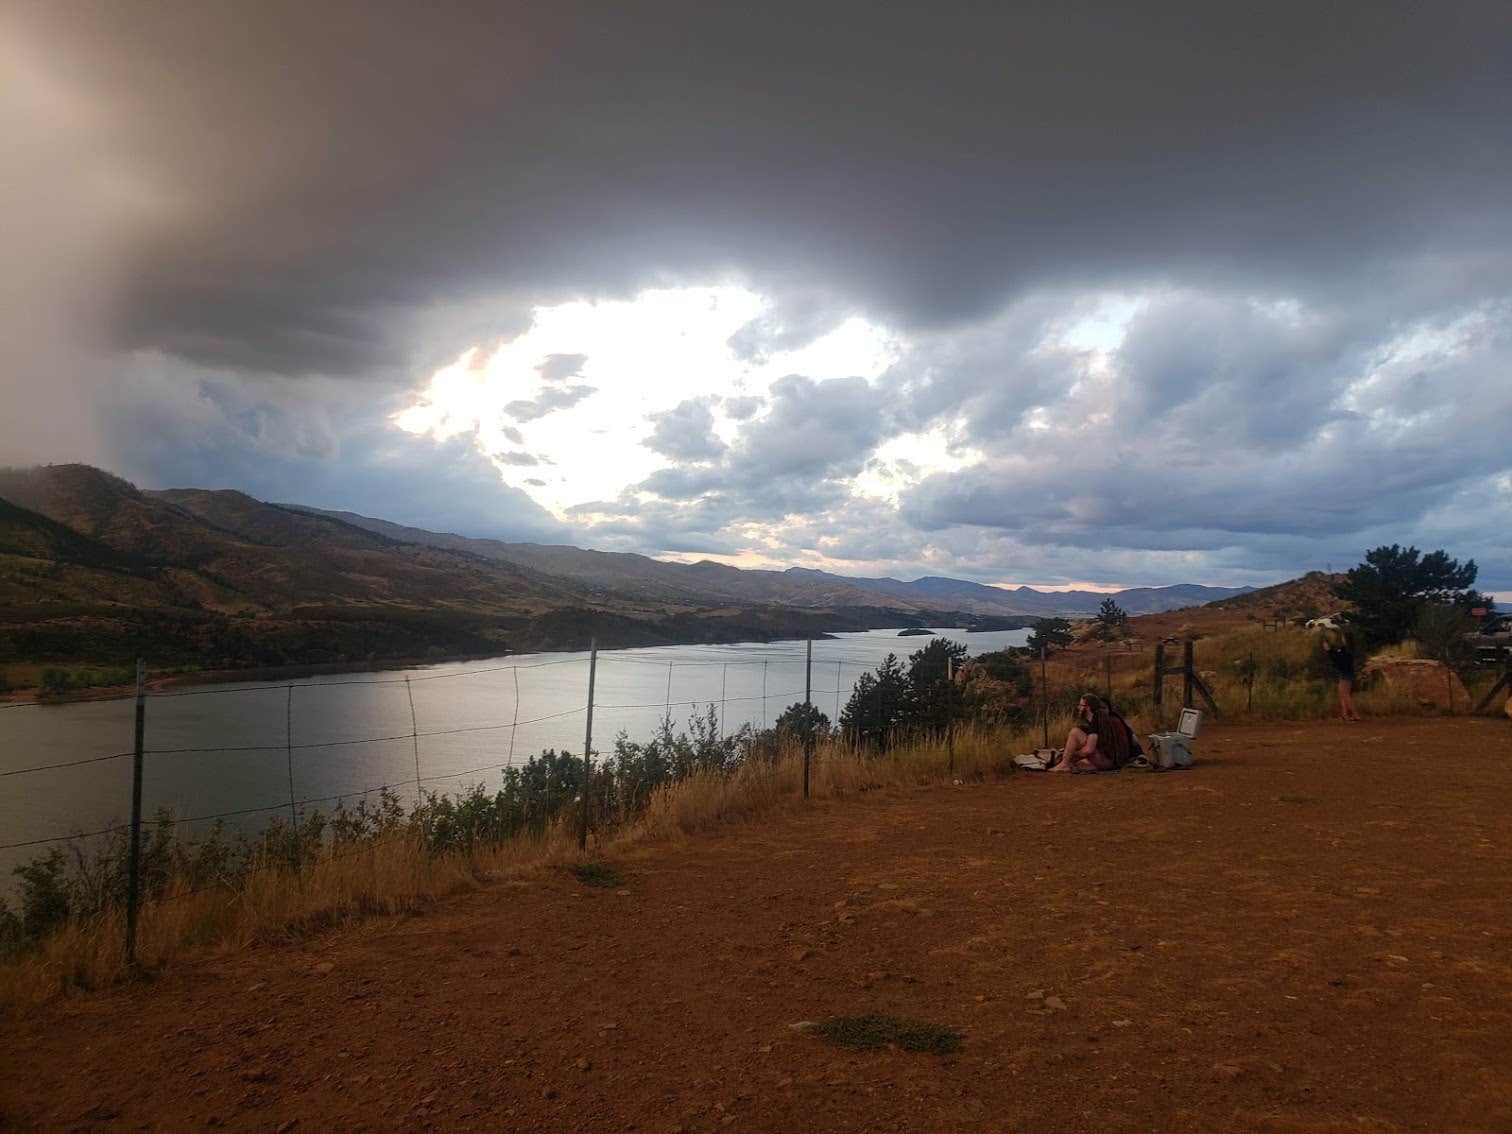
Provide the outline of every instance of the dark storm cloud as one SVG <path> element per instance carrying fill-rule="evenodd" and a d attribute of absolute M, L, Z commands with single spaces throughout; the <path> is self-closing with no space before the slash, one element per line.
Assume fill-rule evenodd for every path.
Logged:
<path fill-rule="evenodd" d="M 1505 64 L 1512 8 L 1500 3 L 940 5 L 929 10 L 868 4 L 435 4 L 214 4 L 180 2 L 39 5 L 11 16 L 25 49 L 78 87 L 108 128 L 110 160 L 161 197 L 160 208 L 124 230 L 110 328 L 116 346 L 155 349 L 207 364 L 285 373 L 368 373 L 392 364 L 397 314 L 461 301 L 483 290 L 529 297 L 610 292 L 736 268 L 774 295 L 798 297 L 737 338 L 754 355 L 813 334 L 836 301 L 917 327 L 982 314 L 1033 284 L 1236 278 L 1310 295 L 1366 287 L 1376 266 L 1505 246 L 1512 153 L 1503 143 L 1512 72 Z M 1483 265 L 1482 287 L 1505 289 L 1508 264 L 1500 254 Z"/>
<path fill-rule="evenodd" d="M 541 392 L 536 399 L 511 401 L 504 406 L 505 413 L 516 421 L 524 423 L 536 420 L 558 410 L 570 408 L 596 392 L 596 387 L 580 385 L 564 388 L 549 388 Z"/>

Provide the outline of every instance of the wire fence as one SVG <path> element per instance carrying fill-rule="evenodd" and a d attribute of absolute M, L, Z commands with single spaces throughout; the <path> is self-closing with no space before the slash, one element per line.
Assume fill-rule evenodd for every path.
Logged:
<path fill-rule="evenodd" d="M 135 697 L 74 697 L 41 705 L 8 704 L 0 721 L 0 737 L 13 755 L 25 746 L 61 757 L 0 768 L 0 853 L 15 863 L 18 854 L 61 844 L 82 844 L 130 833 L 132 869 L 130 923 L 135 909 L 143 814 L 169 814 L 176 829 L 218 823 L 244 830 L 285 815 L 296 832 L 308 809 L 347 805 L 382 792 L 418 807 L 447 788 L 500 785 L 537 755 L 578 752 L 590 761 L 607 747 L 593 736 L 649 738 L 683 718 L 724 742 L 772 728 L 784 712 L 798 705 L 836 725 L 861 675 L 873 672 L 888 652 L 906 658 L 918 640 L 871 637 L 749 647 L 679 648 L 671 659 L 664 650 L 627 650 L 391 676 L 352 677 L 153 691 L 140 673 Z M 137 737 L 132 749 L 86 754 L 79 749 L 111 734 L 124 738 L 127 708 L 133 710 Z M 1051 701 L 1063 698 L 1040 666 L 1038 691 L 1048 739 Z M 586 841 L 592 808 L 583 800 L 581 840 Z M 1189 643 L 1184 668 L 1189 703 L 1193 673 Z M 99 823 L 104 816 L 120 816 L 129 800 L 131 821 Z M 1148 658 L 1130 658 L 1119 665 L 1148 671 Z M 1110 658 L 1105 676 L 1111 689 L 1115 672 Z M 578 774 L 592 784 L 591 763 Z M 56 707 L 73 706 L 60 721 Z"/>
<path fill-rule="evenodd" d="M 84 831 L 37 830 L 49 818 L 66 826 L 80 815 L 122 810 L 119 777 L 81 779 L 78 775 L 141 758 L 148 764 L 147 808 L 168 807 L 186 825 L 331 802 L 378 791 L 407 789 L 413 801 L 425 785 L 494 775 L 545 749 L 582 750 L 576 722 L 596 713 L 599 735 L 650 736 L 663 722 L 713 708 L 723 737 L 744 728 L 770 728 L 783 710 L 806 698 L 832 721 L 837 720 L 856 678 L 880 662 L 879 644 L 895 649 L 900 643 L 873 637 L 870 650 L 823 642 L 810 668 L 803 643 L 735 650 L 684 648 L 671 660 L 645 649 L 411 674 L 142 691 L 139 695 L 87 696 L 0 705 L 0 733 L 7 751 L 25 761 L 27 750 L 62 753 L 64 758 L 0 767 L 0 791 L 12 797 L 0 810 L 10 830 L 27 827 L 27 837 L 0 840 L 0 852 L 120 831 L 121 823 Z M 148 731 L 141 751 L 80 752 L 97 736 L 113 733 L 125 740 L 126 719 L 105 709 L 127 710 L 141 703 Z M 255 806 L 213 806 L 216 798 L 242 799 L 278 794 Z M 598 696 L 590 701 L 586 689 L 589 665 L 598 668 Z M 75 709 L 92 715 L 60 719 L 58 709 Z M 50 779 L 39 793 L 28 786 L 42 776 Z M 50 795 L 70 816 L 44 806 Z M 239 765 L 213 761 L 241 756 Z M 409 766 L 400 772 L 404 747 Z"/>

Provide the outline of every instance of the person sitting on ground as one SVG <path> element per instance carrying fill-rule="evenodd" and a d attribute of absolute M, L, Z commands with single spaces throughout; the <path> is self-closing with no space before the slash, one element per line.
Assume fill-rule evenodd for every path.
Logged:
<path fill-rule="evenodd" d="M 1049 770 L 1053 772 L 1106 771 L 1123 765 L 1130 753 L 1129 732 L 1123 723 L 1100 698 L 1087 692 L 1079 699 L 1076 711 L 1081 723 L 1070 728 L 1060 759 Z"/>

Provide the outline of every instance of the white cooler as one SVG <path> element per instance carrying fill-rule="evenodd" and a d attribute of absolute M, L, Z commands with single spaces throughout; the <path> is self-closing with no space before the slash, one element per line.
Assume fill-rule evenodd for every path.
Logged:
<path fill-rule="evenodd" d="M 1190 767 L 1192 763 L 1191 745 L 1200 733 L 1203 716 L 1201 711 L 1191 708 L 1184 708 L 1181 713 L 1176 731 L 1149 734 L 1149 759 L 1154 766 L 1161 768 L 1179 768 Z"/>

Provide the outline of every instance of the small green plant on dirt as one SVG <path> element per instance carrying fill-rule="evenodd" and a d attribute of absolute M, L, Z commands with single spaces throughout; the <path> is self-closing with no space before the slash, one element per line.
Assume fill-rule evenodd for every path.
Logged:
<path fill-rule="evenodd" d="M 625 879 L 612 864 L 599 860 L 591 860 L 571 864 L 566 868 L 577 880 L 585 885 L 609 888 L 616 888 L 624 885 Z"/>
<path fill-rule="evenodd" d="M 854 1017 L 835 1017 L 821 1023 L 813 1029 L 814 1033 L 830 1043 L 863 1051 L 876 1051 L 894 1047 L 905 1051 L 933 1054 L 952 1054 L 961 1051 L 962 1035 L 945 1025 L 882 1014 L 868 1014 Z"/>

